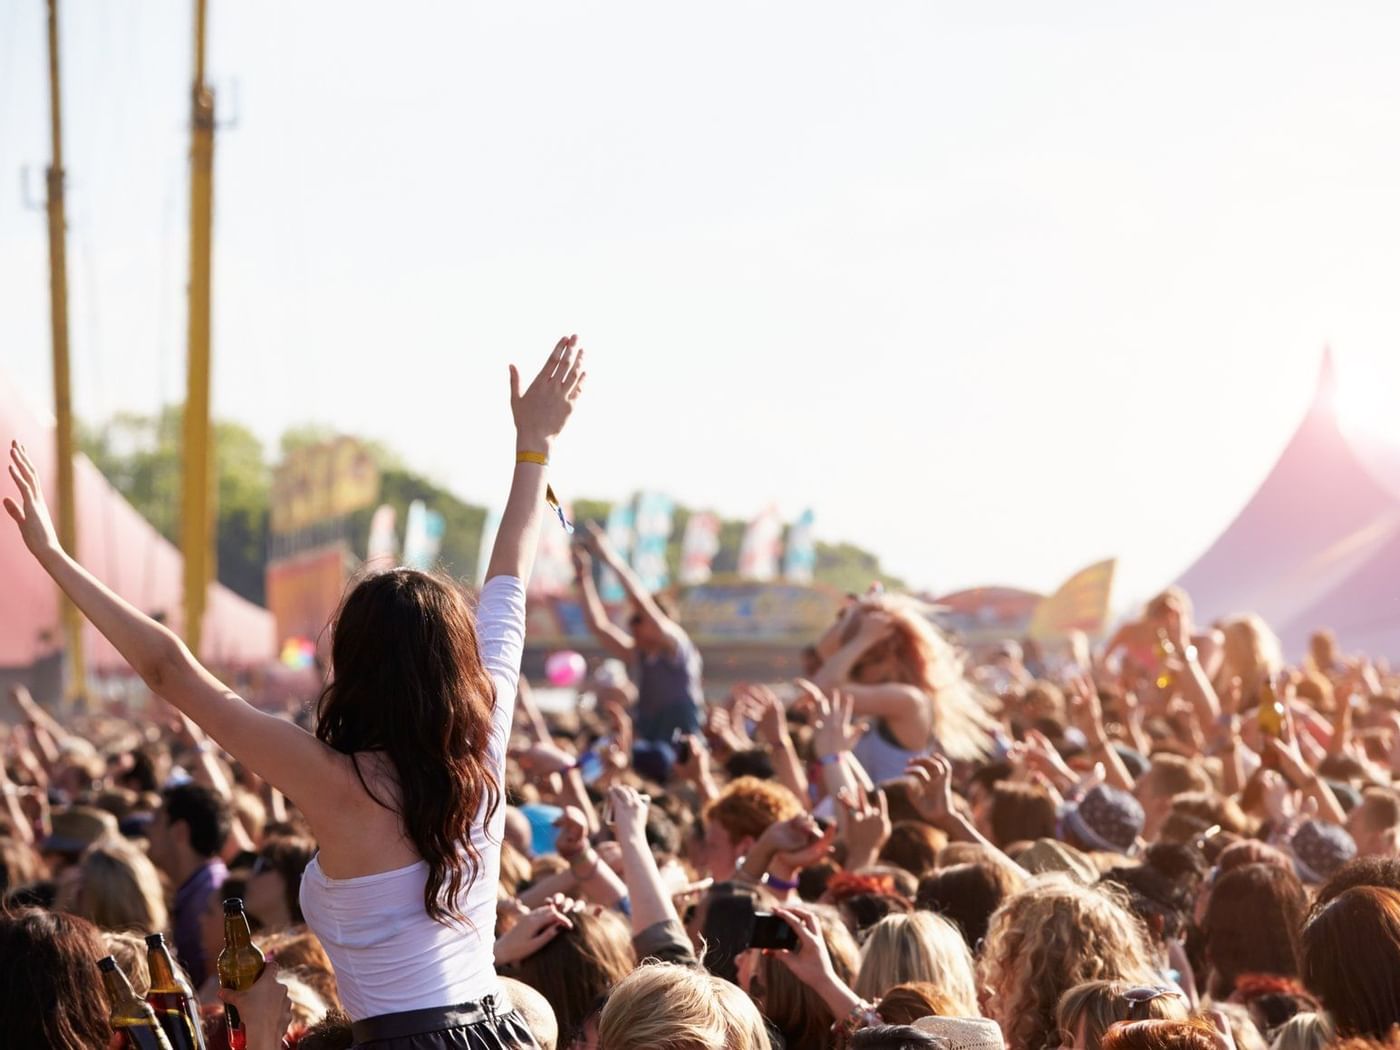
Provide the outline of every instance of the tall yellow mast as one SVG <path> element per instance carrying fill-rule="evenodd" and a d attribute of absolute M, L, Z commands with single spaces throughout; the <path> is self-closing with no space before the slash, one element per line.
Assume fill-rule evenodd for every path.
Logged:
<path fill-rule="evenodd" d="M 214 146 L 214 95 L 205 82 L 206 0 L 195 0 L 195 58 L 192 94 L 192 126 L 188 316 L 187 397 L 183 415 L 184 441 L 183 445 L 182 546 L 184 564 L 185 642 L 198 656 L 208 584 L 214 574 L 213 451 L 210 435 L 210 345 L 213 150 Z"/>
<path fill-rule="evenodd" d="M 77 557 L 77 548 L 73 427 L 71 407 L 66 266 L 66 225 L 62 149 L 57 0 L 47 0 L 47 13 L 52 159 L 46 173 L 46 206 L 49 238 L 53 380 L 57 473 L 59 538 L 65 549 Z M 64 701 L 69 704 L 86 693 L 86 672 L 82 638 L 82 617 L 72 602 L 60 595 L 67 667 L 64 690 Z"/>

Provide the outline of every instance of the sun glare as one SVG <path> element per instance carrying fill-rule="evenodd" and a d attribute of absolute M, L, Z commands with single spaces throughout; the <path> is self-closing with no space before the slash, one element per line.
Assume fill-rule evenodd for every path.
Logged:
<path fill-rule="evenodd" d="M 1400 367 L 1377 368 L 1360 363 L 1348 369 L 1344 363 L 1339 367 L 1335 399 L 1337 419 L 1343 430 L 1351 435 L 1400 447 Z"/>

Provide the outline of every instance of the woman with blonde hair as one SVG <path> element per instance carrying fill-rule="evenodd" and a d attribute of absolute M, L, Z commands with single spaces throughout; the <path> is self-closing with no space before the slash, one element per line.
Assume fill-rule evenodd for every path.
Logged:
<path fill-rule="evenodd" d="M 158 873 L 154 865 L 142 851 L 124 840 L 114 839 L 99 842 L 84 852 L 74 876 L 74 884 L 65 889 L 64 902 L 69 910 L 86 918 L 104 930 L 141 933 L 169 932 L 168 914 Z"/>
<path fill-rule="evenodd" d="M 1258 692 L 1263 681 L 1276 675 L 1284 667 L 1280 640 L 1260 616 L 1251 613 L 1235 616 L 1222 621 L 1219 626 L 1223 634 L 1223 651 L 1220 666 L 1214 677 L 1215 690 L 1223 696 L 1229 689 L 1232 679 L 1239 677 L 1241 685 L 1241 693 L 1245 707 L 1257 704 Z"/>
<path fill-rule="evenodd" d="M 890 988 L 909 982 L 928 982 L 938 987 L 948 998 L 953 1016 L 974 1017 L 979 1015 L 972 955 L 962 935 L 954 925 L 942 917 L 929 912 L 888 915 L 872 928 L 863 948 L 861 962 L 854 986 L 856 994 L 867 1000 L 880 999 Z"/>
<path fill-rule="evenodd" d="M 1161 986 L 1136 986 L 1122 980 L 1093 980 L 1074 986 L 1062 995 L 1057 1006 L 1056 1014 L 1061 1050 L 1100 1050 L 1102 1038 L 1113 1024 L 1147 1019 L 1187 1021 L 1190 1014 L 1188 1001 L 1178 989 Z"/>
<path fill-rule="evenodd" d="M 873 725 L 854 748 L 855 756 L 875 783 L 900 778 L 911 759 L 926 754 L 934 743 L 951 758 L 972 760 L 984 757 L 990 750 L 995 725 L 974 685 L 964 677 L 962 661 L 951 643 L 933 626 L 920 603 L 905 596 L 869 596 L 849 606 L 813 648 L 821 664 L 813 682 L 827 694 L 840 689 L 851 697 L 855 717 L 872 719 Z"/>
<path fill-rule="evenodd" d="M 611 992 L 599 1020 L 597 1048 L 605 1050 L 768 1050 L 770 1043 L 762 1018 L 753 1001 L 732 983 L 699 970 L 673 964 L 657 963 L 640 966 L 618 982 Z"/>
<path fill-rule="evenodd" d="M 981 955 L 980 980 L 986 991 L 985 1006 L 1002 1027 L 1009 1050 L 1036 1050 L 1057 1040 L 1056 1009 L 1062 995 L 1072 987 L 1091 980 L 1121 980 L 1134 985 L 1153 986 L 1159 983 L 1150 950 L 1148 935 L 1140 920 L 1105 890 L 1084 886 L 1064 876 L 1044 876 L 1010 899 L 993 916 Z"/>

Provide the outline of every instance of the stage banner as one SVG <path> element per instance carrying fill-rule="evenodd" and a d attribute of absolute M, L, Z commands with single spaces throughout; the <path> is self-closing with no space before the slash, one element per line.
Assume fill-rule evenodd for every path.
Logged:
<path fill-rule="evenodd" d="M 783 564 L 783 576 L 786 581 L 794 583 L 811 583 L 814 578 L 816 559 L 815 543 L 813 534 L 814 512 L 808 509 L 789 527 Z"/>
<path fill-rule="evenodd" d="M 771 506 L 761 512 L 748 527 L 743 538 L 738 561 L 738 575 L 745 579 L 763 582 L 774 580 L 778 574 L 781 539 L 783 525 L 777 507 Z"/>
<path fill-rule="evenodd" d="M 268 564 L 265 573 L 267 607 L 275 619 L 279 644 L 294 638 L 314 640 L 324 656 L 328 656 L 329 633 L 324 630 L 334 615 L 344 594 L 349 576 L 350 553 L 345 545 L 337 545 Z"/>
<path fill-rule="evenodd" d="M 616 504 L 610 509 L 606 524 L 606 534 L 610 545 L 624 562 L 629 561 L 635 536 L 636 513 L 632 501 Z M 604 603 L 611 604 L 623 601 L 626 596 L 624 588 L 617 574 L 604 565 L 600 570 L 598 585 L 599 596 Z"/>
<path fill-rule="evenodd" d="M 646 589 L 654 593 L 665 589 L 670 581 L 666 555 L 671 531 L 674 505 L 671 498 L 657 493 L 643 492 L 637 498 L 635 521 L 635 544 L 631 564 Z"/>
<path fill-rule="evenodd" d="M 396 512 L 393 506 L 384 504 L 376 509 L 371 520 L 367 545 L 366 570 L 383 571 L 394 567 L 398 547 L 398 541 L 396 531 Z"/>
<path fill-rule="evenodd" d="M 1070 578 L 1053 594 L 1043 600 L 1037 607 L 1031 621 L 1029 633 L 1031 638 L 1040 641 L 1062 640 L 1075 631 L 1081 631 L 1092 639 L 1106 634 L 1109 617 L 1112 587 L 1117 559 L 1109 559 L 1087 567 Z"/>
<path fill-rule="evenodd" d="M 707 583 L 711 577 L 712 562 L 719 550 L 720 520 L 714 513 L 698 512 L 691 515 L 687 522 L 682 544 L 680 575 L 681 584 L 689 586 Z"/>
<path fill-rule="evenodd" d="M 680 621 L 698 645 L 743 643 L 766 644 L 812 642 L 828 628 L 843 602 L 839 594 L 824 588 L 793 585 L 748 583 L 744 584 L 704 585 L 688 588 L 680 598 Z"/>
<path fill-rule="evenodd" d="M 423 571 L 431 571 L 438 558 L 445 529 L 444 518 L 436 512 L 428 509 L 422 500 L 413 500 L 409 506 L 404 530 L 403 561 L 407 567 Z"/>

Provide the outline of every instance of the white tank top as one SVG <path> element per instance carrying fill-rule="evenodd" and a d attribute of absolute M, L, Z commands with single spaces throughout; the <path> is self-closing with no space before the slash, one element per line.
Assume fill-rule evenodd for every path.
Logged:
<path fill-rule="evenodd" d="M 313 857 L 301 880 L 300 901 L 308 925 L 320 940 L 333 964 L 344 1009 L 353 1021 L 391 1013 L 456 1005 L 502 994 L 494 969 L 493 951 L 501 845 L 506 807 L 503 798 L 488 828 L 475 823 L 470 832 L 481 861 L 475 879 L 457 904 L 469 922 L 447 925 L 430 919 L 424 908 L 427 862 L 356 878 L 336 879 L 326 876 Z M 501 785 L 524 643 L 525 595 L 520 579 L 501 576 L 490 580 L 483 588 L 477 610 L 477 629 L 481 658 L 494 683 L 496 699 L 487 751 L 488 767 Z"/>

